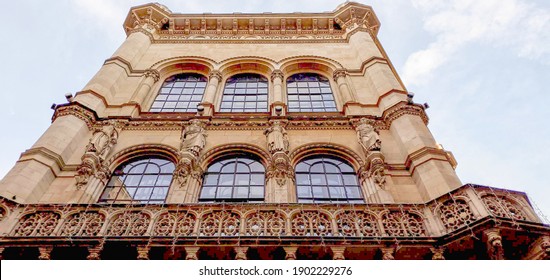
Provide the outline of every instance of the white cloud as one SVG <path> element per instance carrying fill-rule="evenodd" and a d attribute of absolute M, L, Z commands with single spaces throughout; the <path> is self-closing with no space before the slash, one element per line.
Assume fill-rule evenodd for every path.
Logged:
<path fill-rule="evenodd" d="M 435 70 L 450 59 L 458 52 L 469 44 L 484 44 L 494 47 L 510 48 L 519 57 L 530 59 L 537 59 L 544 63 L 550 63 L 550 11 L 525 2 L 520 0 L 456 0 L 448 1 L 426 0 L 413 0 L 413 6 L 422 12 L 424 16 L 424 28 L 429 32 L 435 35 L 435 40 L 424 49 L 411 54 L 405 63 L 403 78 L 406 84 L 423 84 L 429 81 Z"/>

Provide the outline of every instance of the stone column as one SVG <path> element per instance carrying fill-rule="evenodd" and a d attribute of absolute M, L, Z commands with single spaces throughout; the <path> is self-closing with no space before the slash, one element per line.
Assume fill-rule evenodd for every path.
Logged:
<path fill-rule="evenodd" d="M 332 246 L 331 249 L 333 253 L 333 260 L 345 260 L 344 253 L 346 249 L 346 247 L 342 246 Z"/>
<path fill-rule="evenodd" d="M 138 246 L 137 247 L 137 252 L 138 254 L 137 259 L 140 260 L 148 260 L 149 258 L 148 253 L 149 255 L 149 249 L 151 249 L 147 246 L 140 245 Z"/>
<path fill-rule="evenodd" d="M 504 260 L 504 250 L 502 244 L 502 237 L 500 233 L 499 229 L 493 228 L 486 230 L 483 232 L 483 236 L 486 242 L 487 249 L 487 253 L 490 259 L 493 260 Z"/>
<path fill-rule="evenodd" d="M 51 252 L 53 248 L 53 246 L 42 246 L 44 247 L 39 247 L 39 255 L 38 259 L 41 260 L 50 260 L 51 256 Z"/>
<path fill-rule="evenodd" d="M 284 250 L 286 254 L 285 259 L 288 260 L 295 260 L 297 259 L 296 254 L 296 250 L 297 252 L 298 247 L 291 246 L 289 247 L 283 247 Z"/>
<path fill-rule="evenodd" d="M 334 71 L 333 77 L 335 82 L 337 83 L 339 91 L 341 97 L 340 100 L 342 101 L 342 105 L 345 105 L 346 103 L 354 101 L 351 92 L 350 88 L 346 80 L 347 72 L 346 70 L 341 69 L 339 70 Z"/>
<path fill-rule="evenodd" d="M 143 107 L 147 104 L 144 104 L 144 101 L 150 99 L 146 97 L 156 97 L 156 94 L 152 94 L 152 88 L 155 83 L 159 81 L 160 77 L 160 73 L 154 69 L 149 69 L 143 74 L 143 78 L 138 88 L 134 93 L 134 94 L 131 98 L 130 103 L 134 103 L 140 106 L 142 112 L 148 109 Z M 138 111 L 136 107 L 131 114 L 133 116 L 137 116 Z M 155 98 L 150 98 L 153 99 Z"/>
<path fill-rule="evenodd" d="M 222 79 L 221 72 L 215 70 L 210 73 L 209 77 L 209 81 L 204 94 L 203 101 L 199 104 L 205 107 L 203 115 L 208 116 L 212 116 L 215 104 L 215 99 L 217 91 L 218 91 L 218 87 Z"/>
<path fill-rule="evenodd" d="M 432 260 L 445 260 L 444 256 L 443 254 L 445 249 L 440 247 L 432 247 L 430 249 L 433 254 L 432 256 Z"/>
<path fill-rule="evenodd" d="M 246 254 L 248 250 L 248 247 L 235 247 L 234 249 L 236 253 L 235 260 L 247 260 L 247 258 Z"/>
<path fill-rule="evenodd" d="M 284 94 L 282 89 L 282 85 L 284 77 L 283 73 L 279 70 L 276 70 L 272 72 L 271 76 L 271 80 L 273 84 L 273 97 L 271 105 L 270 103 L 271 112 L 272 110 L 272 115 L 276 115 L 276 113 L 274 109 L 275 106 L 280 106 L 284 109 L 283 110 L 280 115 L 283 116 L 285 115 L 285 111 L 286 105 L 284 101 Z"/>
<path fill-rule="evenodd" d="M 186 260 L 198 260 L 198 256 L 197 254 L 200 249 L 200 247 L 190 246 L 185 246 L 186 256 Z"/>
<path fill-rule="evenodd" d="M 88 253 L 87 259 L 90 260 L 100 260 L 100 256 L 101 252 L 103 249 L 103 244 L 98 244 L 100 245 L 92 246 L 88 247 L 89 255 Z"/>

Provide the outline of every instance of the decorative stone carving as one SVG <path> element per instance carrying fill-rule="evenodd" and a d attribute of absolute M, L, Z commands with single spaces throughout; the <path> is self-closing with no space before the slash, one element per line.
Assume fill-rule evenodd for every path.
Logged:
<path fill-rule="evenodd" d="M 187 185 L 189 178 L 193 178 L 199 181 L 203 172 L 199 165 L 197 164 L 200 153 L 205 148 L 207 135 L 204 128 L 206 124 L 198 119 L 194 119 L 190 121 L 188 126 L 182 131 L 180 150 L 178 154 L 179 157 L 174 174 L 180 185 L 182 187 Z"/>
<path fill-rule="evenodd" d="M 191 236 L 193 232 L 196 222 L 196 218 L 193 214 L 182 212 L 169 212 L 161 215 L 157 220 L 154 226 L 153 231 L 153 235 L 158 236 Z"/>
<path fill-rule="evenodd" d="M 185 247 L 186 255 L 186 260 L 198 260 L 198 252 L 200 249 L 200 247 L 191 246 L 187 246 Z"/>
<path fill-rule="evenodd" d="M 285 218 L 281 213 L 272 211 L 259 211 L 249 216 L 248 216 L 246 220 L 245 235 L 250 236 L 281 236 L 286 235 L 286 222 Z"/>
<path fill-rule="evenodd" d="M 370 237 L 381 236 L 378 224 L 377 218 L 372 214 L 366 212 L 346 211 L 339 214 L 336 219 L 338 226 L 338 232 L 340 236 L 361 237 Z"/>
<path fill-rule="evenodd" d="M 132 211 L 134 212 L 124 212 L 115 216 L 111 221 L 108 227 L 107 236 L 143 236 L 146 232 L 148 228 L 150 221 L 150 216 L 142 212 Z"/>
<path fill-rule="evenodd" d="M 432 260 L 445 260 L 444 256 L 443 254 L 445 249 L 440 247 L 432 247 L 430 249 L 433 254 L 432 256 Z"/>
<path fill-rule="evenodd" d="M 297 248 L 298 247 L 283 247 L 284 250 L 286 254 L 285 259 L 288 260 L 296 260 L 297 258 L 296 254 Z"/>
<path fill-rule="evenodd" d="M 346 70 L 342 69 L 338 69 L 340 70 L 335 70 L 333 74 L 333 77 L 334 81 L 338 82 L 338 79 L 341 78 L 345 78 L 347 75 L 348 74 Z"/>
<path fill-rule="evenodd" d="M 105 217 L 103 214 L 96 212 L 82 212 L 74 214 L 67 218 L 61 230 L 61 234 L 65 236 L 97 236 L 103 225 L 105 221 Z"/>
<path fill-rule="evenodd" d="M 297 214 L 293 217 L 291 221 L 292 225 L 292 235 L 303 236 L 328 236 L 332 235 L 332 228 L 331 224 L 330 219 L 325 213 L 314 211 L 305 211 Z"/>
<path fill-rule="evenodd" d="M 155 83 L 159 81 L 160 77 L 160 73 L 155 69 L 149 69 L 145 71 L 143 75 L 146 77 L 151 78 L 152 78 Z"/>
<path fill-rule="evenodd" d="M 462 200 L 449 200 L 441 204 L 439 208 L 439 214 L 442 221 L 448 232 L 454 231 L 475 221 L 475 218 L 467 203 Z"/>
<path fill-rule="evenodd" d="M 284 75 L 282 71 L 278 70 L 276 70 L 272 72 L 271 77 L 271 81 L 274 82 L 275 82 L 276 79 L 280 79 L 282 81 L 284 79 Z"/>
<path fill-rule="evenodd" d="M 345 260 L 344 253 L 346 249 L 346 247 L 340 246 L 331 246 L 331 249 L 333 253 L 333 260 Z"/>
<path fill-rule="evenodd" d="M 247 258 L 246 254 L 248 250 L 248 247 L 235 247 L 234 249 L 236 253 L 235 260 L 247 260 Z"/>
<path fill-rule="evenodd" d="M 486 240 L 487 247 L 487 251 L 488 255 L 491 260 L 503 260 L 504 258 L 504 250 L 502 244 L 502 238 L 498 229 L 493 228 L 485 231 L 484 232 L 484 237 Z"/>
<path fill-rule="evenodd" d="M 240 225 L 241 220 L 239 215 L 235 213 L 226 211 L 216 211 L 209 213 L 205 214 L 201 219 L 199 229 L 199 236 L 235 236 L 239 235 Z"/>
<path fill-rule="evenodd" d="M 357 133 L 357 137 L 359 142 L 367 155 L 371 151 L 380 151 L 381 146 L 381 142 L 378 134 L 375 130 L 373 125 L 370 124 L 366 118 L 361 118 L 357 124 L 355 128 Z"/>
<path fill-rule="evenodd" d="M 385 248 L 380 248 L 380 249 L 382 253 L 382 260 L 395 260 L 394 256 L 395 248 L 391 247 L 383 247 Z"/>
<path fill-rule="evenodd" d="M 117 141 L 121 124 L 113 121 L 101 127 L 95 128 L 92 136 L 86 148 L 86 150 L 82 158 L 82 162 L 77 169 L 77 173 L 75 176 L 77 190 L 88 184 L 90 176 L 95 176 L 105 183 L 109 175 L 109 171 L 107 167 L 104 163 Z"/>
<path fill-rule="evenodd" d="M 426 236 L 426 231 L 423 223 L 423 219 L 420 217 L 418 215 L 406 212 L 386 212 L 382 217 L 382 224 L 386 233 L 388 236 L 403 237 L 419 237 Z"/>
<path fill-rule="evenodd" d="M 39 250 L 39 255 L 38 259 L 41 260 L 50 260 L 51 256 L 50 255 L 53 248 L 52 246 L 43 246 L 38 248 Z"/>
<path fill-rule="evenodd" d="M 95 246 L 92 246 L 88 247 L 88 251 L 89 253 L 87 257 L 88 260 L 100 260 L 100 256 L 101 252 L 103 249 L 103 243 L 100 244 Z"/>
<path fill-rule="evenodd" d="M 217 71 L 218 70 L 214 70 L 210 72 L 209 77 L 209 81 L 212 81 L 214 78 L 216 81 L 216 83 L 218 83 L 222 80 L 222 76 L 221 72 Z"/>
<path fill-rule="evenodd" d="M 20 219 L 18 224 L 14 232 L 14 236 L 50 236 L 53 232 L 57 225 L 59 221 L 60 215 L 56 213 L 52 212 L 36 212 L 38 213 L 29 214 L 24 216 Z"/>
<path fill-rule="evenodd" d="M 492 214 L 496 216 L 508 218 L 516 220 L 528 220 L 526 216 L 519 206 L 507 199 L 492 195 L 487 195 L 482 197 L 482 201 L 484 202 L 488 209 Z"/>
<path fill-rule="evenodd" d="M 288 154 L 289 148 L 289 142 L 286 130 L 282 124 L 282 122 L 277 120 L 278 121 L 272 121 L 270 126 L 264 133 L 267 137 L 268 149 L 272 155 L 276 153 L 281 152 Z"/>
<path fill-rule="evenodd" d="M 147 246 L 137 246 L 137 252 L 138 254 L 137 259 L 140 260 L 148 260 L 149 258 L 148 253 L 149 255 L 149 249 L 151 249 Z"/>

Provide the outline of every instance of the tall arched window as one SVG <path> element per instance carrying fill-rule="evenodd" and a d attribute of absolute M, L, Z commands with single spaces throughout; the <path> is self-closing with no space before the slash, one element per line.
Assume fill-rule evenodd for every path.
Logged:
<path fill-rule="evenodd" d="M 268 88 L 268 79 L 258 74 L 238 74 L 229 78 L 226 82 L 221 103 L 220 112 L 267 112 Z"/>
<path fill-rule="evenodd" d="M 255 158 L 248 155 L 236 155 L 218 160 L 209 166 L 205 175 L 199 201 L 208 202 L 219 202 L 223 201 L 244 202 L 264 201 L 265 167 Z"/>
<path fill-rule="evenodd" d="M 328 79 L 320 75 L 312 73 L 301 73 L 290 76 L 287 80 L 288 112 L 336 112 L 337 110 L 330 84 Z"/>
<path fill-rule="evenodd" d="M 152 112 L 197 112 L 197 105 L 201 102 L 207 82 L 206 77 L 196 74 L 177 74 L 166 79 L 159 92 L 150 110 Z"/>
<path fill-rule="evenodd" d="M 360 186 L 359 186 L 356 173 L 350 165 L 338 158 L 325 155 L 320 155 L 307 158 L 298 163 L 295 170 L 296 175 L 297 193 L 298 202 L 303 203 L 363 203 L 364 201 Z"/>
<path fill-rule="evenodd" d="M 172 175 L 174 171 L 175 167 L 174 163 L 166 159 L 158 157 L 151 157 L 133 160 L 118 167 L 113 174 L 98 202 L 103 203 L 130 203 L 153 204 L 164 203 L 172 180 Z"/>

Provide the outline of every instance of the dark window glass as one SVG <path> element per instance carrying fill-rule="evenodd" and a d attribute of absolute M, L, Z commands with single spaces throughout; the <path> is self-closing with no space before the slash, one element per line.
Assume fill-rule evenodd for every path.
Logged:
<path fill-rule="evenodd" d="M 175 168 L 174 163 L 168 160 L 161 158 L 147 158 L 134 160 L 118 167 L 115 171 L 107 185 L 99 201 L 101 203 L 128 203 L 151 204 L 157 204 L 164 203 L 172 180 L 172 174 Z"/>
<path fill-rule="evenodd" d="M 289 112 L 333 112 L 337 111 L 336 105 L 333 96 L 328 79 L 317 74 L 309 73 L 301 73 L 290 76 L 287 80 L 287 85 L 288 107 Z"/>
<path fill-rule="evenodd" d="M 364 201 L 360 186 L 358 184 L 357 176 L 350 165 L 336 157 L 324 156 L 314 156 L 306 159 L 297 164 L 295 169 L 297 190 L 298 202 L 303 203 L 363 203 Z"/>
<path fill-rule="evenodd" d="M 267 106 L 268 82 L 267 78 L 256 74 L 238 74 L 228 79 L 225 86 L 221 103 L 220 112 L 267 112 Z"/>
<path fill-rule="evenodd" d="M 223 201 L 232 202 L 264 201 L 265 169 L 260 162 L 252 157 L 241 155 L 236 156 L 219 160 L 209 166 L 204 179 L 199 201 L 206 202 L 221 202 Z"/>
<path fill-rule="evenodd" d="M 197 106 L 202 99 L 205 89 L 208 80 L 203 76 L 196 74 L 178 74 L 166 79 L 157 96 L 150 110 L 152 112 L 197 112 Z"/>

